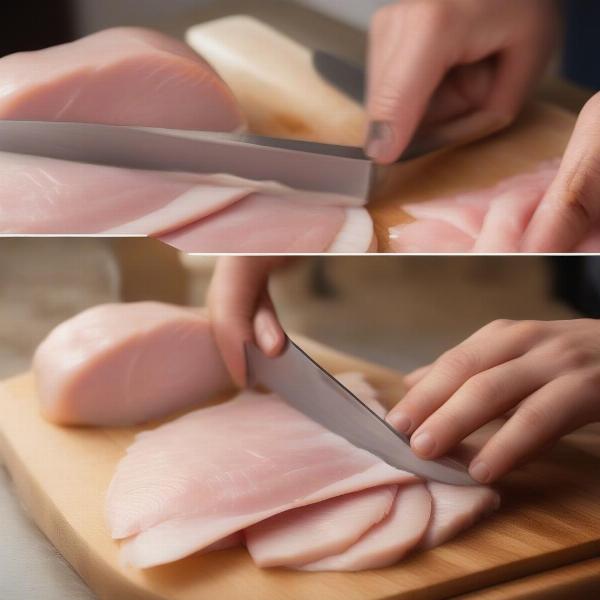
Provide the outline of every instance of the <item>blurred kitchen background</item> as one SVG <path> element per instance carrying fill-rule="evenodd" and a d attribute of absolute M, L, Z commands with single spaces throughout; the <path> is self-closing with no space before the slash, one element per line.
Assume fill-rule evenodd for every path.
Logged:
<path fill-rule="evenodd" d="M 589 295 L 582 294 L 577 285 L 585 280 L 582 271 L 591 262 L 597 266 L 600 259 L 521 257 L 378 257 L 296 258 L 274 276 L 271 290 L 285 326 L 336 348 L 405 372 L 427 363 L 489 321 L 499 318 L 524 319 L 560 319 L 575 316 L 578 310 L 598 317 L 598 302 L 591 283 Z M 216 259 L 184 255 L 154 240 L 136 239 L 17 238 L 0 240 L 0 376 L 5 377 L 28 368 L 33 350 L 53 326 L 86 308 L 102 302 L 152 300 L 202 306 Z"/>
<path fill-rule="evenodd" d="M 0 56 L 16 51 L 40 48 L 76 38 L 104 28 L 119 25 L 140 25 L 153 27 L 180 36 L 186 28 L 198 22 L 231 14 L 245 13 L 254 15 L 276 26 L 308 45 L 340 53 L 358 61 L 364 57 L 365 47 L 364 32 L 367 28 L 372 14 L 378 7 L 398 0 L 51 0 L 23 0 L 10 6 L 10 18 L 0 19 Z M 578 0 L 562 3 L 565 16 L 565 44 L 562 56 L 557 58 L 554 72 L 579 85 L 596 90 L 600 88 L 600 73 L 597 68 L 597 57 L 600 52 L 600 3 L 595 0 Z"/>

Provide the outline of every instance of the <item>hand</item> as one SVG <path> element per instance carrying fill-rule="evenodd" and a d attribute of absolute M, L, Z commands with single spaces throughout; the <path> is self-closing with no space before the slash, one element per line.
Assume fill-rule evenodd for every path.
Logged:
<path fill-rule="evenodd" d="M 435 137 L 442 140 L 469 139 L 495 131 L 507 125 L 516 117 L 530 90 L 547 64 L 556 43 L 559 19 L 555 0 L 403 0 L 380 9 L 375 15 L 371 26 L 367 109 L 371 125 L 365 149 L 368 155 L 381 164 L 388 164 L 397 160 L 414 136 L 418 127 L 435 132 Z"/>
<path fill-rule="evenodd" d="M 547 322 L 521 321 L 498 321 L 491 323 L 442 356 L 430 366 L 411 374 L 406 380 L 411 389 L 387 417 L 395 428 L 411 435 L 411 445 L 416 454 L 427 459 L 438 458 L 452 449 L 467 436 L 494 419 L 516 409 L 500 430 L 492 436 L 471 462 L 469 469 L 472 477 L 483 484 L 493 482 L 519 464 L 562 436 L 588 423 L 600 420 L 600 320 L 578 320 Z"/>
<path fill-rule="evenodd" d="M 526 252 L 564 252 L 573 250 L 600 217 L 600 94 L 596 94 L 586 105 L 581 113 L 556 178 L 540 204 L 526 232 L 522 250 Z"/>
<path fill-rule="evenodd" d="M 282 351 L 285 341 L 285 335 L 277 317 L 268 289 L 270 273 L 286 261 L 285 257 L 221 257 L 217 263 L 207 296 L 207 304 L 215 337 L 226 365 L 235 383 L 242 387 L 246 384 L 244 345 L 245 341 L 255 341 L 264 353 L 269 356 L 276 356 Z"/>

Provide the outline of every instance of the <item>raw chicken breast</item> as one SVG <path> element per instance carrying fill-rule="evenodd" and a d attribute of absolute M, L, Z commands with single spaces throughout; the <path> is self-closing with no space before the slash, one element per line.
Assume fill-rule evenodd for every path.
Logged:
<path fill-rule="evenodd" d="M 389 230 L 390 245 L 393 252 L 402 253 L 428 253 L 432 252 L 449 253 L 466 253 L 472 250 L 475 240 L 462 230 L 447 222 L 441 220 L 425 219 L 406 224 L 398 225 Z"/>
<path fill-rule="evenodd" d="M 390 514 L 383 520 L 374 526 L 360 539 L 343 553 L 304 565 L 299 569 L 309 571 L 354 571 L 381 568 L 395 564 L 416 547 L 426 531 L 430 519 L 431 509 L 431 497 L 425 485 L 421 484 L 399 486 Z"/>
<path fill-rule="evenodd" d="M 386 517 L 392 507 L 397 491 L 397 486 L 383 486 L 341 496 L 315 504 L 286 512 L 257 523 L 245 531 L 246 545 L 253 560 L 259 567 L 288 566 L 296 566 L 319 560 L 345 551 L 372 527 Z"/>
<path fill-rule="evenodd" d="M 74 42 L 34 52 L 14 54 L 0 59 L 0 119 L 89 122 L 122 125 L 153 126 L 167 128 L 230 131 L 240 128 L 244 121 L 235 99 L 226 85 L 210 66 L 184 43 L 154 31 L 136 28 L 116 28 L 99 32 Z"/>
<path fill-rule="evenodd" d="M 127 425 L 141 423 L 200 403 L 233 386 L 212 336 L 208 319 L 198 311 L 154 302 L 102 305 L 85 311 L 55 328 L 39 346 L 34 357 L 33 366 L 43 415 L 51 421 L 63 424 L 108 425 Z"/>
<path fill-rule="evenodd" d="M 382 404 L 380 400 L 378 391 L 370 384 L 364 374 L 355 372 L 350 372 L 337 375 L 336 379 L 355 394 L 360 400 L 382 419 L 386 416 L 388 411 Z"/>
<path fill-rule="evenodd" d="M 275 395 L 245 391 L 233 400 L 218 406 L 197 410 L 154 430 L 140 434 L 118 466 L 107 496 L 107 517 L 113 537 L 117 539 L 130 538 L 123 546 L 123 559 L 137 567 L 146 568 L 173 561 L 198 551 L 231 534 L 282 512 L 377 486 L 415 481 L 414 475 L 395 469 L 368 452 L 358 448 L 304 416 Z"/>
<path fill-rule="evenodd" d="M 433 548 L 444 543 L 470 527 L 477 521 L 498 508 L 500 504 L 500 496 L 495 490 L 484 486 L 468 487 L 447 485 L 428 481 L 427 485 L 433 500 L 433 508 L 429 526 L 421 543 L 422 548 Z"/>
<path fill-rule="evenodd" d="M 411 223 L 389 228 L 390 245 L 393 252 L 447 253 L 477 252 L 484 253 L 518 252 L 531 219 L 558 171 L 559 161 L 543 162 L 535 171 L 518 175 L 502 181 L 494 187 L 453 197 L 433 200 L 417 204 L 407 204 L 402 208 L 416 220 Z M 575 250 L 579 252 L 600 252 L 600 225 L 595 227 Z"/>
<path fill-rule="evenodd" d="M 279 253 L 368 252 L 373 246 L 374 236 L 372 220 L 365 209 L 317 203 L 318 196 L 307 193 L 303 199 L 299 194 L 280 197 L 257 193 L 207 218 L 160 237 L 164 241 L 184 252 L 203 253 Z"/>
<path fill-rule="evenodd" d="M 90 233 L 156 235 L 177 229 L 232 204 L 251 193 L 256 183 L 230 177 L 134 170 L 70 162 L 16 154 L 0 153 L 0 232 L 39 234 Z"/>
<path fill-rule="evenodd" d="M 542 197 L 539 191 L 532 190 L 518 192 L 505 192 L 492 201 L 472 252 L 487 253 L 518 252 L 527 227 Z"/>
<path fill-rule="evenodd" d="M 373 241 L 373 224 L 366 210 L 351 206 L 356 200 L 336 195 L 295 191 L 273 182 L 251 181 L 228 175 L 205 175 L 124 169 L 0 152 L 0 233 L 60 234 L 65 233 L 93 233 L 161 236 L 168 243 L 188 252 L 319 252 L 327 250 L 334 252 L 365 252 Z"/>

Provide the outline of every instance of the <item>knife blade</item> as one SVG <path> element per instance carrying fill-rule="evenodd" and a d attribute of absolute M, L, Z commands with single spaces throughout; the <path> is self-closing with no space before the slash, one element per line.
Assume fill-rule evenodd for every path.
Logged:
<path fill-rule="evenodd" d="M 303 141 L 271 138 L 243 133 L 227 133 L 79 123 L 0 120 L 0 151 L 125 168 L 193 172 L 205 174 L 218 174 L 223 173 L 257 181 L 276 181 L 295 189 L 340 194 L 357 199 L 357 204 L 363 204 L 368 197 L 373 177 L 373 165 L 360 148 Z"/>
<path fill-rule="evenodd" d="M 288 338 L 283 353 L 275 358 L 268 358 L 254 343 L 246 343 L 245 350 L 249 387 L 264 386 L 284 399 L 295 408 L 313 420 L 357 446 L 374 454 L 387 463 L 399 469 L 411 472 L 426 479 L 456 485 L 477 485 L 463 464 L 449 457 L 436 460 L 424 460 L 415 455 L 410 447 L 408 437 L 398 432 L 372 411 L 350 391 L 311 358 L 298 346 Z"/>

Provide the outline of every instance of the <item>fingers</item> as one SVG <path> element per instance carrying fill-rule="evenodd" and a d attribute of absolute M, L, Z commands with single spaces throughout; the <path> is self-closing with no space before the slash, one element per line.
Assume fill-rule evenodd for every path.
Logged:
<path fill-rule="evenodd" d="M 441 407 L 460 387 L 472 377 L 481 372 L 519 357 L 531 347 L 543 333 L 533 322 L 514 323 L 509 321 L 496 321 L 481 329 L 468 339 L 440 357 L 434 364 L 430 371 L 415 385 L 388 415 L 387 419 L 393 427 L 404 433 L 411 434 L 435 411 Z"/>
<path fill-rule="evenodd" d="M 217 263 L 207 298 L 209 312 L 216 341 L 228 370 L 237 385 L 244 386 L 246 381 L 244 342 L 255 341 L 255 330 L 260 334 L 256 340 L 271 353 L 277 349 L 276 331 L 278 324 L 272 305 L 265 297 L 270 271 L 279 264 L 280 259 L 252 257 L 223 257 Z"/>
<path fill-rule="evenodd" d="M 598 417 L 598 388 L 599 380 L 597 372 L 587 374 L 576 371 L 557 378 L 528 397 L 512 417 L 507 422 L 487 443 L 470 464 L 469 471 L 473 478 L 483 484 L 491 483 L 510 471 L 514 467 L 546 446 L 585 423 Z"/>
<path fill-rule="evenodd" d="M 404 382 L 407 387 L 410 388 L 417 384 L 418 382 L 422 380 L 424 376 L 428 374 L 432 367 L 432 365 L 430 364 L 417 369 L 412 372 L 408 374 L 404 377 Z"/>
<path fill-rule="evenodd" d="M 533 86 L 545 68 L 552 46 L 548 45 L 546 51 L 536 52 L 535 47 L 538 43 L 527 40 L 526 42 L 514 44 L 499 54 L 497 61 L 497 72 L 493 86 L 484 108 L 493 114 L 506 125 L 512 122 L 519 113 Z"/>
<path fill-rule="evenodd" d="M 563 252 L 572 250 L 583 238 L 600 216 L 600 94 L 596 94 L 586 105 L 581 113 L 556 178 L 545 197 L 540 204 L 526 232 L 522 248 L 526 252 Z"/>
<path fill-rule="evenodd" d="M 534 352 L 523 357 L 509 361 L 473 376 L 417 429 L 410 440 L 413 451 L 423 458 L 436 458 L 445 454 L 452 449 L 462 440 L 487 423 L 503 415 L 516 404 L 548 382 L 554 375 L 547 361 L 541 360 Z"/>
<path fill-rule="evenodd" d="M 473 108 L 483 106 L 490 94 L 493 85 L 495 73 L 495 60 L 485 60 L 474 64 L 458 66 L 451 70 L 436 91 L 429 104 L 426 114 L 423 119 L 422 126 L 431 127 L 460 117 L 473 110 Z"/>
<path fill-rule="evenodd" d="M 371 37 L 370 62 L 372 71 L 367 108 L 369 119 L 371 124 L 365 150 L 372 159 L 382 164 L 392 164 L 408 145 L 424 115 L 430 100 L 450 65 L 448 53 L 444 40 L 453 37 L 447 30 L 456 26 L 457 21 L 450 19 L 445 5 L 433 3 L 409 3 L 406 9 L 400 11 L 395 4 L 376 13 Z M 385 35 L 386 27 L 392 32 Z"/>
<path fill-rule="evenodd" d="M 286 337 L 278 318 L 273 304 L 269 294 L 265 291 L 262 296 L 255 314 L 253 325 L 254 334 L 257 344 L 264 354 L 270 357 L 278 356 L 284 348 Z"/>

